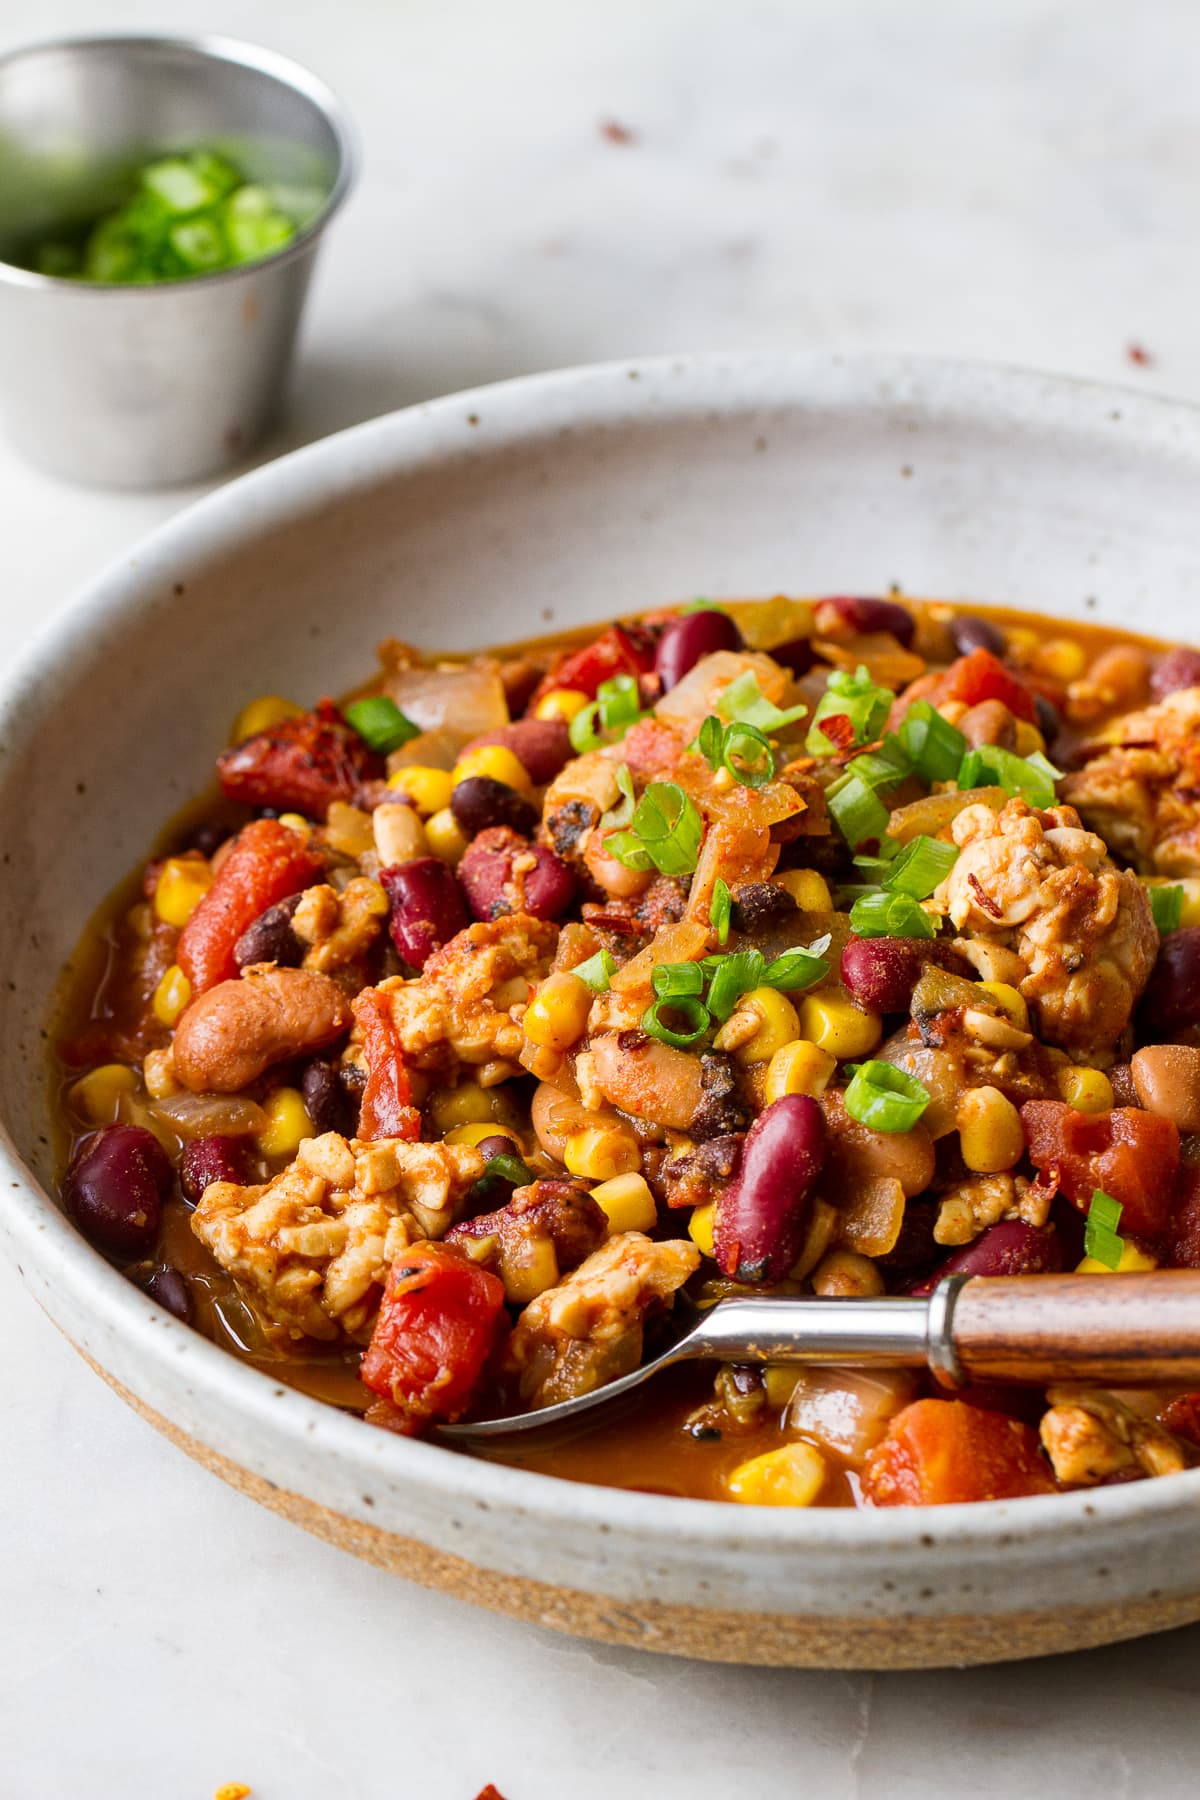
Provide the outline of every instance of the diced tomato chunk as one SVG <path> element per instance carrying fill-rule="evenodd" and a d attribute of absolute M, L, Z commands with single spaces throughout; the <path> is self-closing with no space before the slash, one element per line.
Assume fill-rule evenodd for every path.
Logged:
<path fill-rule="evenodd" d="M 419 1135 L 420 1113 L 411 1103 L 411 1086 L 398 1032 L 387 996 L 375 989 L 366 989 L 353 1001 L 353 1010 L 361 1032 L 368 1075 L 361 1099 L 358 1138 L 363 1141 L 385 1138 L 402 1138 L 413 1142 Z"/>
<path fill-rule="evenodd" d="M 1036 709 L 1034 699 L 1028 688 L 991 652 L 983 648 L 978 648 L 951 664 L 939 682 L 936 704 L 959 700 L 969 708 L 989 699 L 999 700 L 1016 717 L 1031 723 L 1036 723 Z"/>
<path fill-rule="evenodd" d="M 930 1505 L 1015 1497 L 1055 1491 L 1054 1479 L 1040 1452 L 1037 1432 L 1024 1422 L 994 1411 L 985 1411 L 958 1400 L 923 1399 L 907 1406 L 891 1420 L 886 1439 L 869 1453 L 862 1477 L 863 1494 L 873 1506 Z"/>
<path fill-rule="evenodd" d="M 434 1419 L 450 1421 L 460 1417 L 472 1401 L 493 1351 L 504 1312 L 503 1282 L 448 1244 L 424 1241 L 399 1254 L 389 1273 L 378 1318 L 359 1372 L 365 1386 L 397 1409 L 410 1435 Z"/>
<path fill-rule="evenodd" d="M 601 683 L 621 674 L 637 676 L 649 673 L 654 667 L 654 637 L 642 627 L 614 625 L 590 644 L 560 660 L 540 684 L 530 703 L 531 711 L 545 694 L 556 689 L 566 689 L 586 693 L 590 699 L 594 699 Z"/>
<path fill-rule="evenodd" d="M 174 958 L 189 981 L 194 996 L 223 981 L 236 978 L 239 972 L 233 950 L 239 937 L 262 912 L 317 880 L 325 867 L 320 857 L 308 849 L 298 834 L 275 820 L 259 820 L 246 825 L 238 836 L 209 889 L 184 924 Z"/>
<path fill-rule="evenodd" d="M 324 821 L 332 801 L 353 802 L 365 782 L 385 775 L 385 763 L 344 720 L 333 702 L 324 698 L 313 711 L 284 720 L 224 752 L 217 760 L 218 775 L 226 797 L 245 804 L 294 811 Z"/>
<path fill-rule="evenodd" d="M 683 737 L 666 725 L 653 718 L 646 718 L 631 726 L 621 741 L 621 758 L 633 773 L 656 774 L 673 769 L 684 749 Z"/>
<path fill-rule="evenodd" d="M 1169 1402 L 1160 1415 L 1160 1422 L 1165 1428 L 1200 1449 L 1200 1393 L 1192 1392 L 1177 1397 Z"/>
<path fill-rule="evenodd" d="M 1029 1101 L 1020 1109 L 1030 1157 L 1036 1169 L 1056 1171 L 1062 1193 L 1085 1215 L 1097 1188 L 1110 1195 L 1122 1205 L 1121 1232 L 1156 1238 L 1167 1227 L 1180 1160 L 1179 1132 L 1172 1120 L 1135 1108 L 1117 1108 L 1108 1113 L 1084 1114 L 1060 1101 Z"/>

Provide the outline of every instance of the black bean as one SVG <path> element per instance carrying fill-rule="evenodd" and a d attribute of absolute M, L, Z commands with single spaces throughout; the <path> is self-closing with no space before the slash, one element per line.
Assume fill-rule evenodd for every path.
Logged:
<path fill-rule="evenodd" d="M 147 1284 L 146 1293 L 178 1319 L 186 1323 L 191 1319 L 191 1300 L 188 1284 L 180 1272 L 172 1268 L 166 1268 L 156 1272 Z"/>
<path fill-rule="evenodd" d="M 352 1110 L 335 1063 L 316 1057 L 305 1065 L 300 1081 L 300 1086 L 306 1109 L 317 1133 L 336 1132 L 351 1135 L 353 1127 Z"/>
<path fill-rule="evenodd" d="M 998 657 L 1003 657 L 1007 647 L 1005 635 L 999 627 L 990 621 L 976 615 L 965 614 L 956 616 L 950 621 L 950 631 L 957 653 L 964 656 L 981 648 Z"/>
<path fill-rule="evenodd" d="M 298 894 L 290 896 L 267 909 L 255 919 L 239 937 L 234 947 L 234 958 L 239 968 L 261 963 L 273 963 L 283 966 L 298 966 L 304 955 L 305 947 L 292 928 L 292 918 L 302 896 Z"/>
<path fill-rule="evenodd" d="M 536 828 L 539 814 L 533 804 L 511 786 L 488 776 L 472 776 L 458 783 L 453 790 L 450 805 L 455 820 L 466 835 L 471 838 L 491 827 L 505 826 L 524 836 L 530 836 Z"/>

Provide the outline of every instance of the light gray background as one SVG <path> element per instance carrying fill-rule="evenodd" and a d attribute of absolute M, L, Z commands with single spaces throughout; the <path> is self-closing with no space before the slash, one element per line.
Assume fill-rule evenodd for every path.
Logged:
<path fill-rule="evenodd" d="M 838 344 L 1022 362 L 1199 397 L 1200 9 L 1191 4 L 957 0 L 739 0 L 738 5 L 660 0 L 209 0 L 204 7 L 0 1 L 0 48 L 34 34 L 124 28 L 228 30 L 294 53 L 338 87 L 363 129 L 366 173 L 318 272 L 291 419 L 268 453 L 438 391 L 562 363 L 680 348 Z M 844 1798 L 1193 1794 L 1200 1629 L 1086 1656 L 961 1674 L 887 1676 L 740 1672 L 587 1647 L 502 1621 L 378 1575 L 241 1500 L 153 1435 L 83 1366 L 0 1267 L 0 1356 L 5 1396 L 0 1509 L 0 1798 L 16 1800 L 206 1800 L 221 1780 L 249 1781 L 260 1800 L 470 1800 L 489 1779 L 511 1800 Z M 116 496 L 63 488 L 0 451 L 0 651 L 14 647 L 88 575 L 191 496 Z M 599 129 L 607 119 L 629 126 L 637 141 L 614 145 Z"/>

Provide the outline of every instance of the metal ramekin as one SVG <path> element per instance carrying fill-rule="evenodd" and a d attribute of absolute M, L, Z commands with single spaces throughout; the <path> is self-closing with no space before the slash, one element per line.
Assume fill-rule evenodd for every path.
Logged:
<path fill-rule="evenodd" d="M 141 286 L 97 284 L 43 276 L 0 259 L 0 417 L 14 444 L 33 461 L 69 479 L 135 489 L 200 479 L 243 457 L 273 421 L 281 402 L 309 278 L 322 232 L 349 188 L 356 160 L 350 128 L 334 96 L 305 69 L 269 51 L 220 37 L 138 37 L 79 38 L 23 48 L 0 58 L 0 258 L 12 254 L 19 242 L 96 208 L 115 173 L 161 151 L 215 142 L 242 144 L 284 176 L 319 184 L 327 193 L 320 211 L 286 249 L 258 263 L 191 279 Z"/>

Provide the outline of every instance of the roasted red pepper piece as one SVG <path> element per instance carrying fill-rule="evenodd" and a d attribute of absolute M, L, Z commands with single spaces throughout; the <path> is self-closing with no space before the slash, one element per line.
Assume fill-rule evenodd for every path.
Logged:
<path fill-rule="evenodd" d="M 886 1439 L 869 1453 L 862 1476 L 862 1494 L 873 1506 L 928 1505 L 1005 1498 L 1055 1491 L 1055 1482 L 1040 1452 L 1037 1433 L 1022 1421 L 956 1400 L 922 1399 L 906 1407 L 891 1420 Z"/>
<path fill-rule="evenodd" d="M 360 1367 L 362 1383 L 398 1411 L 388 1421 L 392 1428 L 414 1433 L 433 1419 L 455 1420 L 468 1408 L 493 1352 L 504 1311 L 504 1284 L 452 1246 L 437 1242 L 422 1242 L 399 1254 L 390 1271 L 375 1328 Z"/>
<path fill-rule="evenodd" d="M 190 982 L 193 997 L 220 982 L 240 975 L 233 948 L 241 934 L 269 907 L 312 884 L 323 872 L 323 863 L 292 830 L 274 820 L 257 820 L 244 827 L 228 854 L 207 894 L 202 898 L 182 929 L 174 958 Z"/>
<path fill-rule="evenodd" d="M 385 1138 L 401 1138 L 411 1141 L 419 1137 L 420 1113 L 411 1103 L 411 1087 L 399 1037 L 387 996 L 373 988 L 361 993 L 352 1005 L 361 1032 L 368 1073 L 361 1100 L 358 1138 L 364 1141 Z"/>
<path fill-rule="evenodd" d="M 295 811 L 323 821 L 332 801 L 352 802 L 366 782 L 384 777 L 385 763 L 343 719 L 331 699 L 322 699 L 313 711 L 284 720 L 223 753 L 217 760 L 218 774 L 226 797 L 249 805 Z"/>
<path fill-rule="evenodd" d="M 1035 701 L 1028 688 L 987 649 L 978 648 L 951 664 L 939 681 L 936 704 L 940 705 L 949 701 L 960 701 L 969 708 L 989 699 L 999 700 L 1016 717 L 1031 723 L 1036 723 Z"/>
<path fill-rule="evenodd" d="M 654 666 L 654 640 L 651 634 L 638 625 L 620 626 L 615 624 L 590 644 L 560 660 L 543 679 L 530 702 L 531 711 L 550 690 L 565 689 L 586 693 L 593 700 L 601 683 L 621 674 L 638 676 L 650 673 Z"/>
<path fill-rule="evenodd" d="M 1086 1213 L 1097 1188 L 1121 1203 L 1122 1208 L 1121 1233 L 1154 1238 L 1166 1228 L 1180 1162 L 1179 1132 L 1172 1120 L 1135 1108 L 1118 1108 L 1106 1113 L 1087 1115 L 1060 1101 L 1029 1101 L 1020 1109 L 1030 1158 L 1037 1169 L 1057 1172 L 1062 1192 L 1080 1212 Z"/>

